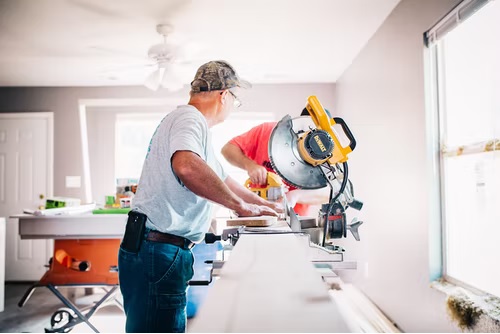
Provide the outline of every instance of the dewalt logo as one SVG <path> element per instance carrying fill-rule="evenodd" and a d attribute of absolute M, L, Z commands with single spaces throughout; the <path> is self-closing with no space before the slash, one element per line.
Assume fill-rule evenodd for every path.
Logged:
<path fill-rule="evenodd" d="M 326 150 L 325 146 L 324 145 L 318 135 L 315 135 L 314 138 L 315 140 L 322 152 L 325 152 Z"/>

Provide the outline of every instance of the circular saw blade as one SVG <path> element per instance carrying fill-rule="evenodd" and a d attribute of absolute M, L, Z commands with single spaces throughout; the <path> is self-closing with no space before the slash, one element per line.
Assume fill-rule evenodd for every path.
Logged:
<path fill-rule="evenodd" d="M 276 173 L 288 183 L 298 188 L 307 189 L 316 189 L 326 187 L 327 181 L 322 171 L 320 166 L 313 166 L 303 160 L 299 154 L 297 144 L 297 133 L 301 131 L 306 131 L 316 127 L 310 117 L 298 117 L 293 119 L 288 115 L 277 123 L 271 134 L 268 150 L 272 166 Z"/>

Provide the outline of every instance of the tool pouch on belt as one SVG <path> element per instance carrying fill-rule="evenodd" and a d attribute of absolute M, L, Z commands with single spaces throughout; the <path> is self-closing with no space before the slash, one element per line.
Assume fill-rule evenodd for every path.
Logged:
<path fill-rule="evenodd" d="M 134 253 L 138 253 L 144 236 L 145 224 L 147 219 L 147 215 L 134 211 L 130 211 L 128 214 L 128 219 L 127 221 L 125 233 L 122 241 L 120 247 L 126 251 Z"/>

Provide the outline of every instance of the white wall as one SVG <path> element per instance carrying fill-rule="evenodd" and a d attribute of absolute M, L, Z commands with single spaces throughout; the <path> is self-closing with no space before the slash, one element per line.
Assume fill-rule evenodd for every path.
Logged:
<path fill-rule="evenodd" d="M 358 146 L 349 159 L 350 175 L 355 187 L 356 195 L 366 203 L 359 216 L 366 222 L 360 229 L 361 242 L 355 242 L 352 238 L 339 242 L 347 248 L 347 256 L 357 259 L 359 267 L 356 273 L 347 275 L 405 332 L 456 332 L 460 330 L 450 322 L 445 310 L 445 296 L 429 287 L 429 215 L 427 175 L 423 51 L 423 33 L 457 4 L 459 0 L 403 0 L 395 9 L 336 84 L 336 113 L 345 118 L 357 140 Z"/>
<path fill-rule="evenodd" d="M 4 217 L 0 217 L 0 312 L 4 312 L 5 302 L 5 266 L 6 238 L 6 221 Z"/>
<path fill-rule="evenodd" d="M 140 99 L 163 98 L 181 99 L 188 103 L 188 88 L 172 94 L 165 91 L 152 92 L 144 87 L 97 87 L 45 88 L 29 88 L 0 88 L 0 112 L 7 112 L 50 111 L 54 113 L 54 195 L 74 197 L 85 199 L 80 134 L 80 127 L 78 113 L 78 101 L 82 99 Z M 299 115 L 305 104 L 307 97 L 314 94 L 318 96 L 326 108 L 333 105 L 335 84 L 284 84 L 282 85 L 256 85 L 242 96 L 243 105 L 240 112 L 250 111 L 271 112 L 276 114 L 278 119 L 286 114 Z M 82 188 L 65 188 L 65 176 L 82 176 Z M 95 141 L 103 137 L 97 128 L 96 133 L 89 133 L 89 137 Z"/>

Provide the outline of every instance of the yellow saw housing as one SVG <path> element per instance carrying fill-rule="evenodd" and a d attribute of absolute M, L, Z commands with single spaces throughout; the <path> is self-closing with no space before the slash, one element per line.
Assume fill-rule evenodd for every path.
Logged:
<path fill-rule="evenodd" d="M 275 201 L 279 200 L 284 196 L 283 183 L 280 177 L 274 173 L 268 172 L 267 175 L 267 185 L 255 185 L 251 183 L 250 179 L 247 179 L 245 183 L 245 187 L 251 191 L 255 193 L 262 198 L 271 201 Z"/>
<path fill-rule="evenodd" d="M 331 165 L 348 161 L 347 155 L 354 150 L 356 143 L 352 134 L 344 121 L 340 117 L 329 118 L 325 110 L 316 96 L 309 96 L 307 100 L 306 108 L 317 128 L 300 134 L 297 143 L 300 156 L 308 163 L 314 166 L 327 162 Z M 345 147 L 342 146 L 336 134 L 333 130 L 333 125 L 339 124 L 350 141 L 349 145 Z"/>

